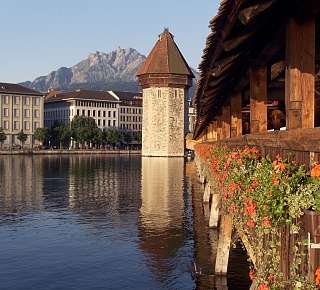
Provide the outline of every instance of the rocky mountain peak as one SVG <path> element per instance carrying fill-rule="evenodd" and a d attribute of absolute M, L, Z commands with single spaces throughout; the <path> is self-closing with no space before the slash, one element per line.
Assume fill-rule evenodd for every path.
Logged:
<path fill-rule="evenodd" d="M 21 84 L 25 86 L 42 92 L 46 92 L 50 89 L 66 90 L 83 89 L 110 90 L 114 90 L 131 91 L 136 92 L 140 90 L 136 78 L 136 74 L 138 69 L 145 60 L 146 57 L 133 48 L 123 48 L 119 47 L 110 53 L 98 51 L 91 53 L 83 60 L 71 67 L 62 67 L 52 72 L 45 76 L 38 77 L 32 82 L 28 81 Z"/>

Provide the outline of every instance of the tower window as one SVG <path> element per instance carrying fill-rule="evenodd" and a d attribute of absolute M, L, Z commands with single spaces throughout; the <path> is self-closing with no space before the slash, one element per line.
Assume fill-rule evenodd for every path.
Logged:
<path fill-rule="evenodd" d="M 161 98 L 161 90 L 158 90 L 158 98 Z"/>

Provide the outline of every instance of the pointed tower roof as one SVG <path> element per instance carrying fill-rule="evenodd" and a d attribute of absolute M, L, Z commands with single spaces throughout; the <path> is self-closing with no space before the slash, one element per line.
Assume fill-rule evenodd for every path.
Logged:
<path fill-rule="evenodd" d="M 194 78 L 194 75 L 176 44 L 173 38 L 174 38 L 167 28 L 159 36 L 159 38 L 154 47 L 150 53 L 147 58 L 138 71 L 137 76 L 148 74 L 168 74 L 185 75 Z"/>

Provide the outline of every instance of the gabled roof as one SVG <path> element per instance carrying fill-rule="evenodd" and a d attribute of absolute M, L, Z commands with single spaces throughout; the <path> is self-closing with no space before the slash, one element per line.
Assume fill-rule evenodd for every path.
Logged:
<path fill-rule="evenodd" d="M 0 93 L 11 94 L 29 95 L 38 96 L 43 96 L 43 94 L 37 91 L 23 86 L 18 84 L 0 82 Z"/>
<path fill-rule="evenodd" d="M 174 41 L 173 36 L 166 28 L 163 33 L 159 37 L 159 38 L 154 47 L 150 53 L 147 58 L 138 71 L 137 76 L 148 74 L 170 74 L 187 75 L 191 77 L 195 77 L 179 49 Z"/>

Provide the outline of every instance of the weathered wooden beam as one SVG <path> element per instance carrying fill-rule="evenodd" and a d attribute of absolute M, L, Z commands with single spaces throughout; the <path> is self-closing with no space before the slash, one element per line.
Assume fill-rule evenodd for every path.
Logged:
<path fill-rule="evenodd" d="M 222 111 L 222 137 L 223 139 L 230 138 L 231 134 L 231 111 L 229 103 L 228 105 L 223 106 Z"/>
<path fill-rule="evenodd" d="M 210 212 L 209 225 L 210 228 L 215 228 L 218 226 L 219 216 L 220 198 L 220 194 L 214 193 L 213 192 L 212 196 Z"/>
<path fill-rule="evenodd" d="M 267 1 L 264 3 L 260 4 L 256 4 L 244 9 L 239 12 L 239 19 L 243 25 L 247 25 L 257 17 L 269 9 L 275 2 L 275 0 L 270 0 L 272 1 Z"/>
<path fill-rule="evenodd" d="M 275 80 L 285 71 L 286 65 L 284 60 L 280 60 L 282 61 L 277 62 L 273 64 L 272 63 L 271 70 L 271 81 Z"/>
<path fill-rule="evenodd" d="M 287 26 L 286 51 L 286 63 L 287 61 L 285 91 L 286 107 L 287 129 L 306 128 L 314 128 L 315 102 L 315 19 L 313 19 L 303 23 L 299 23 L 292 19 L 289 22 Z"/>
<path fill-rule="evenodd" d="M 235 137 L 243 135 L 242 134 L 242 94 L 241 92 L 237 92 L 232 95 L 230 103 L 231 107 L 231 137 Z"/>
<path fill-rule="evenodd" d="M 239 52 L 238 54 L 232 55 L 228 57 L 217 62 L 215 66 L 211 71 L 213 77 L 217 77 L 216 78 L 220 76 L 225 72 L 232 66 L 234 62 L 240 55 Z"/>
<path fill-rule="evenodd" d="M 256 30 L 255 30 L 248 32 L 241 35 L 225 41 L 224 40 L 223 45 L 224 51 L 228 52 L 233 50 L 241 45 L 256 33 Z"/>
<path fill-rule="evenodd" d="M 215 273 L 218 274 L 225 274 L 227 273 L 229 257 L 230 247 L 231 243 L 232 231 L 233 226 L 232 225 L 232 217 L 229 215 L 223 215 L 221 218 L 219 234 L 219 238 L 217 250 L 217 254 L 215 266 Z"/>
<path fill-rule="evenodd" d="M 251 133 L 267 132 L 267 67 L 262 67 L 260 68 L 254 68 L 250 69 L 250 74 L 249 72 L 250 78 L 250 129 Z"/>
<path fill-rule="evenodd" d="M 205 203 L 209 203 L 210 200 L 211 190 L 210 182 L 208 182 L 205 184 L 205 188 L 203 198 L 203 202 Z"/>

